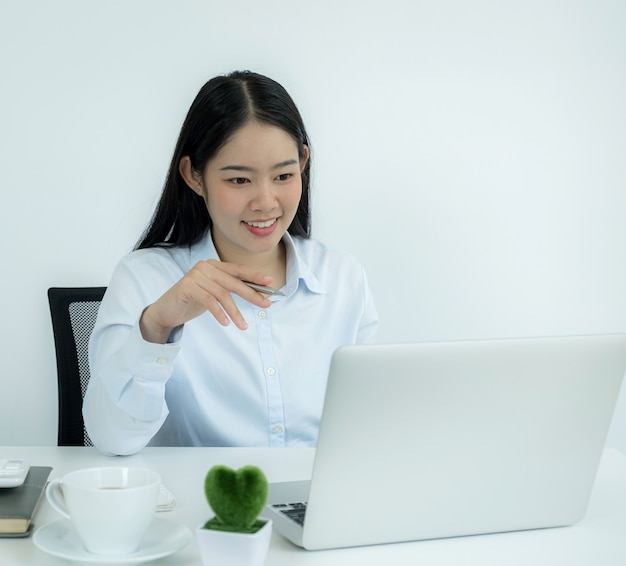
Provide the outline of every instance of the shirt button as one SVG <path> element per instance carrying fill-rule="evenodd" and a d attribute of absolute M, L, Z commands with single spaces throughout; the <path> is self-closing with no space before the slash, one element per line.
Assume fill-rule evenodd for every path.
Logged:
<path fill-rule="evenodd" d="M 283 431 L 283 427 L 281 425 L 275 424 L 277 425 L 272 426 L 271 431 L 276 434 L 278 434 L 282 432 Z"/>
<path fill-rule="evenodd" d="M 159 357 L 156 359 L 156 363 L 160 365 L 164 365 L 168 364 L 169 361 L 167 357 Z"/>
<path fill-rule="evenodd" d="M 266 311 L 260 311 L 259 310 L 258 317 L 262 319 L 266 318 L 267 314 Z"/>
<path fill-rule="evenodd" d="M 275 368 L 271 367 L 268 367 L 266 371 L 267 375 L 271 376 L 275 375 L 276 371 Z"/>

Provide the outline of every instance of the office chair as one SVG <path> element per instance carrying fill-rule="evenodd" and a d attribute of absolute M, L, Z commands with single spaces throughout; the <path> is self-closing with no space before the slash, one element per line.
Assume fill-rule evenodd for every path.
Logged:
<path fill-rule="evenodd" d="M 90 377 L 88 358 L 88 343 L 106 287 L 60 288 L 48 288 L 48 294 L 56 352 L 58 387 L 58 446 L 89 446 L 93 445 L 85 429 L 82 414 L 83 399 Z"/>

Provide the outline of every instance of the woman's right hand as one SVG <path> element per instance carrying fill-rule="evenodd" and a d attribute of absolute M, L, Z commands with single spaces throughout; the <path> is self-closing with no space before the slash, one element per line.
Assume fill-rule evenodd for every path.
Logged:
<path fill-rule="evenodd" d="M 243 280 L 263 285 L 271 285 L 272 277 L 246 266 L 212 260 L 200 261 L 172 287 L 155 302 L 145 309 L 140 320 L 140 327 L 143 338 L 147 341 L 157 343 L 166 343 L 173 330 L 208 310 L 221 325 L 226 326 L 232 321 L 240 330 L 245 330 L 248 326 L 243 316 L 237 307 L 232 296 L 233 292 L 261 308 L 268 308 L 272 303 L 266 296 L 248 287 Z"/>

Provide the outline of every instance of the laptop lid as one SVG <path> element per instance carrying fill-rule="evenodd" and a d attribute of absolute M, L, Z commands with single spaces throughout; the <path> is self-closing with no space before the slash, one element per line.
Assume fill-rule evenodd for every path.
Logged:
<path fill-rule="evenodd" d="M 581 519 L 585 512 L 626 365 L 626 335 L 357 346 L 341 347 L 332 358 L 303 531 L 296 534 L 292 525 L 283 534 L 307 549 L 344 547 L 569 525 Z M 272 487 L 273 501 L 280 490 L 277 485 Z M 275 530 L 281 531 L 280 522 L 275 520 Z"/>

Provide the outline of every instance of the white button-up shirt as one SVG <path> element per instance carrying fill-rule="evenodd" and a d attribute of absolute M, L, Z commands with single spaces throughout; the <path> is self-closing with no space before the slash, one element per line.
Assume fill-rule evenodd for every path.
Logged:
<path fill-rule="evenodd" d="M 134 251 L 119 263 L 108 286 L 90 342 L 91 378 L 82 408 L 88 433 L 96 446 L 107 454 L 132 454 L 147 445 L 184 446 L 315 446 L 331 355 L 339 346 L 373 341 L 379 322 L 364 270 L 351 255 L 326 247 L 317 241 L 285 236 L 287 275 L 284 296 L 271 296 L 272 307 L 262 309 L 234 294 L 234 299 L 250 327 L 242 332 L 233 323 L 224 328 L 207 312 L 174 331 L 167 345 L 145 342 L 137 324 L 143 310 L 173 285 L 200 260 L 219 259 L 210 235 L 192 247 L 156 248 Z"/>

